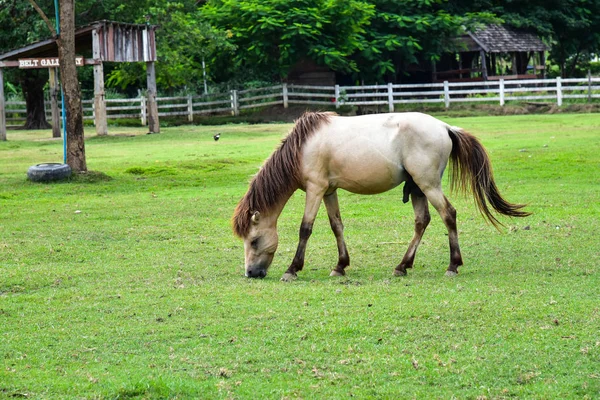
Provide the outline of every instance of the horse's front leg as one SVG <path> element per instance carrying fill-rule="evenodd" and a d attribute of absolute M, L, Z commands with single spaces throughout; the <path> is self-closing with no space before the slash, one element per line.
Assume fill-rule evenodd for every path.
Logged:
<path fill-rule="evenodd" d="M 305 209 L 303 218 L 299 232 L 299 241 L 296 253 L 291 264 L 280 280 L 285 281 L 291 281 L 297 278 L 297 272 L 301 270 L 304 265 L 305 253 L 307 242 L 312 232 L 312 228 L 319 209 L 320 203 L 323 198 L 326 188 L 320 188 L 307 185 L 306 194 Z"/>
<path fill-rule="evenodd" d="M 341 218 L 337 193 L 335 190 L 332 194 L 324 196 L 324 201 L 327 211 L 331 227 L 336 239 L 338 250 L 338 254 L 339 256 L 337 265 L 331 272 L 331 276 L 345 276 L 345 268 L 350 265 L 350 260 L 343 235 L 343 224 Z"/>

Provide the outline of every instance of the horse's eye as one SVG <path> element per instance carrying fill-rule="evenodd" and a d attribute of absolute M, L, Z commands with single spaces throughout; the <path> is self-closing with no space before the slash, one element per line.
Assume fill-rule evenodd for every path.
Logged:
<path fill-rule="evenodd" d="M 259 240 L 259 238 L 257 238 L 253 240 L 252 239 L 251 246 L 253 249 L 257 249 Z"/>

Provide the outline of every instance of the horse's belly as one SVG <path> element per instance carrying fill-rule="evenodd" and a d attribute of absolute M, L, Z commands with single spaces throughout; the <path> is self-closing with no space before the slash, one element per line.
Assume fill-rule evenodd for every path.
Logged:
<path fill-rule="evenodd" d="M 357 194 L 375 194 L 384 192 L 397 186 L 408 178 L 403 166 L 400 151 L 402 144 L 397 133 L 397 126 L 378 126 L 371 121 L 361 119 L 362 123 L 349 123 L 354 120 L 344 119 L 340 117 L 324 127 L 320 133 L 312 137 L 305 145 L 303 155 L 303 166 L 305 179 L 319 184 L 328 184 L 330 190 L 340 188 Z"/>
<path fill-rule="evenodd" d="M 340 160 L 334 160 L 330 163 L 329 174 L 330 187 L 340 188 L 354 193 L 363 194 L 375 194 L 384 192 L 397 186 L 406 179 L 406 174 L 403 168 L 398 163 L 382 154 L 365 154 L 361 157 L 351 156 L 345 157 Z"/>

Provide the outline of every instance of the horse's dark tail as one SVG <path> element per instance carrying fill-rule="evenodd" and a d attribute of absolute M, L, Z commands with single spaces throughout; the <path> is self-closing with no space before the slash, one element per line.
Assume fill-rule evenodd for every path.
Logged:
<path fill-rule="evenodd" d="M 526 217 L 532 213 L 520 210 L 526 205 L 509 203 L 500 194 L 494 180 L 490 160 L 486 150 L 476 137 L 456 127 L 449 127 L 448 132 L 453 144 L 450 158 L 452 162 L 451 175 L 451 190 L 458 190 L 464 193 L 470 188 L 476 203 L 482 215 L 494 225 L 497 229 L 503 225 L 491 212 L 489 205 L 498 213 L 512 217 Z"/>

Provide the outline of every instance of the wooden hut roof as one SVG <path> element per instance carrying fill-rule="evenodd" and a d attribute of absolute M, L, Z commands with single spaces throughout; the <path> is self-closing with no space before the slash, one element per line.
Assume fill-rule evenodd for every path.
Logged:
<path fill-rule="evenodd" d="M 504 25 L 498 25 L 492 24 L 485 27 L 474 32 L 469 32 L 468 37 L 464 37 L 464 43 L 470 51 L 483 49 L 486 53 L 542 51 L 549 50 L 548 46 L 543 43 L 538 36 L 532 33 L 515 29 Z"/>
<path fill-rule="evenodd" d="M 76 29 L 75 34 L 76 53 L 91 51 L 92 47 L 92 35 L 94 30 L 99 34 L 100 46 L 100 55 L 101 61 L 131 62 L 142 61 L 156 61 L 156 56 L 154 31 L 159 26 L 155 25 L 132 24 L 101 20 L 89 24 Z M 18 49 L 12 50 L 0 55 L 0 62 L 32 57 L 54 57 L 58 55 L 57 45 L 55 39 L 51 38 L 33 43 Z M 145 29 L 149 32 L 148 43 L 144 43 L 142 33 Z"/>

